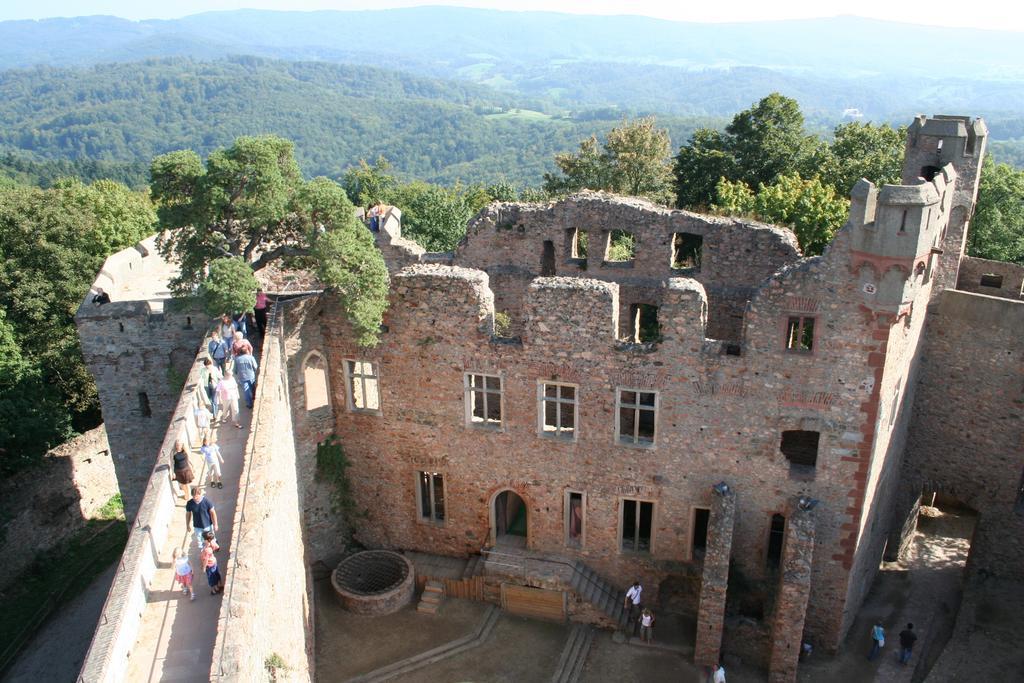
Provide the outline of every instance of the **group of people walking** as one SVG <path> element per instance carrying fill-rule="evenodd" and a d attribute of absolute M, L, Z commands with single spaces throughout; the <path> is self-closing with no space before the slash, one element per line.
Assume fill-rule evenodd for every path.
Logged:
<path fill-rule="evenodd" d="M 215 538 L 218 527 L 216 508 L 206 494 L 206 489 L 223 489 L 222 466 L 225 462 L 217 442 L 217 429 L 231 421 L 235 428 L 241 429 L 239 402 L 243 400 L 250 411 L 254 404 L 258 367 L 252 344 L 249 339 L 250 332 L 262 335 L 266 328 L 268 301 L 261 288 L 257 294 L 255 325 L 246 314 L 235 315 L 223 314 L 217 322 L 206 345 L 206 357 L 202 358 L 198 384 L 193 399 L 194 422 L 199 432 L 198 437 L 202 444 L 199 451 L 205 465 L 206 482 L 204 486 L 195 482 L 189 447 L 183 439 L 176 440 L 171 457 L 173 479 L 181 487 L 185 498 L 186 530 L 194 534 L 198 551 L 198 564 L 205 574 L 212 594 L 221 593 L 225 584 L 215 555 L 220 548 Z M 176 580 L 184 594 L 194 601 L 193 568 L 186 543 L 182 548 L 176 548 L 173 555 Z"/>

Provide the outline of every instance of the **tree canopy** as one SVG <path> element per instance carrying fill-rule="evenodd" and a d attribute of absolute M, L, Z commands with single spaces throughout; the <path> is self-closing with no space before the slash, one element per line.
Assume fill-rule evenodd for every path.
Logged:
<path fill-rule="evenodd" d="M 660 203 L 669 203 L 672 197 L 670 155 L 670 139 L 667 131 L 657 128 L 653 116 L 632 121 L 623 121 L 621 125 L 609 132 L 606 140 L 601 146 L 594 135 L 581 142 L 577 153 L 557 154 L 554 159 L 562 175 L 545 173 L 544 189 L 551 194 L 570 192 L 582 189 L 603 190 L 629 195 L 646 197 Z"/>
<path fill-rule="evenodd" d="M 181 273 L 170 285 L 177 296 L 208 293 L 207 303 L 249 302 L 254 282 L 242 276 L 237 264 L 244 263 L 254 272 L 283 257 L 302 258 L 316 269 L 322 283 L 342 293 L 349 320 L 362 344 L 375 343 L 386 303 L 387 271 L 369 233 L 356 219 L 355 210 L 342 186 L 322 176 L 305 182 L 295 160 L 292 142 L 275 136 L 239 137 L 231 147 L 212 152 L 204 164 L 194 151 L 178 151 L 156 157 L 151 164 L 151 189 L 163 233 L 158 243 L 162 254 L 180 263 Z M 325 253 L 345 253 L 343 264 L 323 260 Z M 359 272 L 354 281 L 343 275 L 346 268 Z M 331 249 L 316 244 L 328 234 Z M 381 282 L 368 283 L 368 272 Z"/>
<path fill-rule="evenodd" d="M 63 179 L 48 190 L 13 184 L 0 188 L 0 358 L 0 448 L 7 453 L 0 461 L 0 471 L 9 471 L 36 458 L 68 438 L 76 430 L 94 427 L 100 419 L 94 382 L 84 365 L 73 317 L 107 255 L 134 244 L 154 231 L 156 217 L 147 195 L 111 181 L 98 181 L 88 185 L 73 179 Z"/>
<path fill-rule="evenodd" d="M 970 255 L 983 258 L 1024 264 L 1024 172 L 986 158 L 983 165 L 976 207 L 969 229 L 967 250 Z"/>

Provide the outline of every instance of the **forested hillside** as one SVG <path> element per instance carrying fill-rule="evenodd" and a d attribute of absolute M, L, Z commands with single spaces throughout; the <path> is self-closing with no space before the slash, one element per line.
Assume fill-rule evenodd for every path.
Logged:
<path fill-rule="evenodd" d="M 271 133 L 293 139 L 301 167 L 307 174 L 337 176 L 363 158 L 387 157 L 401 175 L 438 182 L 511 180 L 523 184 L 538 184 L 543 173 L 551 169 L 553 154 L 571 148 L 581 136 L 605 132 L 620 120 L 617 112 L 607 113 L 608 120 L 575 120 L 558 113 L 537 111 L 544 102 L 522 101 L 477 85 L 421 78 L 376 68 L 316 63 L 281 62 L 253 57 L 211 62 L 171 59 L 99 66 L 80 70 L 45 67 L 0 72 L 0 149 L 30 154 L 35 161 L 62 160 L 146 164 L 156 154 L 187 147 L 204 154 L 243 135 Z M 715 125 L 714 119 L 661 119 L 680 145 L 698 125 Z M 141 168 L 114 165 L 103 170 L 134 185 L 145 179 L 130 175 Z"/>

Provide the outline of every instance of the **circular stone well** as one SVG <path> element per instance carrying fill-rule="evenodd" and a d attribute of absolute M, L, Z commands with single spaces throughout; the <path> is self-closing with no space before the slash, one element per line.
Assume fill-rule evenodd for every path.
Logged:
<path fill-rule="evenodd" d="M 367 615 L 384 615 L 394 613 L 412 601 L 415 588 L 414 566 L 410 560 L 395 552 L 382 550 L 361 551 L 342 560 L 332 574 L 332 585 L 343 607 L 350 612 Z"/>

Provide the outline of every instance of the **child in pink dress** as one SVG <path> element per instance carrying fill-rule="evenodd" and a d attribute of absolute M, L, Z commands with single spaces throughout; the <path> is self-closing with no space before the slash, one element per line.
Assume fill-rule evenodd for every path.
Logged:
<path fill-rule="evenodd" d="M 190 600 L 194 602 L 195 598 L 192 582 L 193 572 L 190 563 L 187 557 L 183 556 L 180 548 L 175 548 L 172 555 L 175 569 L 175 579 L 182 587 L 182 593 L 190 596 Z"/>

